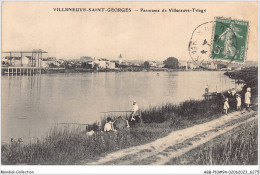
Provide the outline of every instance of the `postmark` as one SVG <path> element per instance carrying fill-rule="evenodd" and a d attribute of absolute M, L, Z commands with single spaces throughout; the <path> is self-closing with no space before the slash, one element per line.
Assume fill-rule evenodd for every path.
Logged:
<path fill-rule="evenodd" d="M 217 64 L 223 64 L 227 65 L 230 63 L 243 63 L 245 60 L 247 44 L 247 39 L 248 33 L 249 23 L 246 21 L 233 20 L 225 18 L 216 18 L 216 20 L 203 23 L 196 27 L 193 32 L 190 40 L 188 48 L 191 59 L 200 67 L 207 69 L 217 69 Z"/>

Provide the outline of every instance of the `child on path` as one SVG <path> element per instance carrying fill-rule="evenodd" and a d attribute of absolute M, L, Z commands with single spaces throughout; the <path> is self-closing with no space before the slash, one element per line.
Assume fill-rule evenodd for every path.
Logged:
<path fill-rule="evenodd" d="M 224 104 L 224 110 L 225 114 L 227 114 L 229 107 L 228 98 L 226 98 Z"/>
<path fill-rule="evenodd" d="M 241 97 L 238 93 L 236 96 L 237 106 L 237 110 L 241 110 Z"/>

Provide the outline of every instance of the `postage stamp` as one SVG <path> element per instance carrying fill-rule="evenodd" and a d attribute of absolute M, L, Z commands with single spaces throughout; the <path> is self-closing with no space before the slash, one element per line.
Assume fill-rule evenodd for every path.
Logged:
<path fill-rule="evenodd" d="M 234 20 L 226 18 L 216 17 L 213 38 L 211 50 L 211 58 L 215 60 L 231 62 L 242 63 L 245 61 L 247 46 L 247 42 L 249 26 L 249 22 L 247 21 L 238 20 Z"/>

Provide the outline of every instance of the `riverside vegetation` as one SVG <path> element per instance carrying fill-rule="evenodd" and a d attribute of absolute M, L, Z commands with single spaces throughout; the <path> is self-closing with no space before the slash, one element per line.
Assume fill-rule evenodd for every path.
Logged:
<path fill-rule="evenodd" d="M 188 100 L 178 105 L 169 104 L 164 104 L 158 107 L 152 107 L 142 111 L 143 124 L 138 124 L 128 129 L 110 133 L 96 133 L 92 136 L 88 136 L 85 132 L 78 128 L 72 130 L 67 128 L 60 130 L 54 127 L 43 140 L 39 140 L 35 143 L 24 144 L 19 142 L 11 142 L 10 144 L 2 145 L 2 153 L 1 158 L 2 164 L 8 165 L 11 164 L 48 164 L 52 165 L 73 164 L 81 164 L 82 161 L 94 160 L 109 153 L 117 150 L 148 143 L 165 136 L 174 130 L 178 130 L 186 128 L 215 119 L 223 115 L 222 113 L 223 105 L 223 96 L 217 96 L 213 98 L 205 100 Z M 228 144 L 218 143 L 219 146 L 214 147 L 218 152 L 224 148 L 227 149 Z M 241 141 L 240 137 L 233 137 L 233 141 L 229 143 L 232 144 L 238 142 L 232 142 L 236 140 L 239 142 Z M 226 164 L 226 161 L 216 161 L 217 164 Z M 252 137 L 257 138 L 254 130 Z M 212 157 L 217 159 L 220 157 L 214 156 Z M 206 164 L 206 162 L 202 162 L 202 164 Z M 204 161 L 208 160 L 206 157 Z M 244 141 L 243 143 L 249 143 Z"/>
<path fill-rule="evenodd" d="M 186 101 L 178 105 L 166 104 L 159 107 L 152 107 L 143 111 L 142 116 L 144 121 L 142 125 L 138 124 L 128 129 L 111 133 L 103 133 L 99 132 L 91 136 L 86 135 L 86 133 L 79 128 L 73 130 L 66 128 L 62 130 L 55 128 L 51 130 L 44 140 L 39 140 L 35 143 L 24 144 L 17 142 L 13 142 L 7 145 L 2 145 L 2 164 L 63 164 L 78 164 L 81 160 L 85 160 L 87 159 L 92 160 L 98 157 L 117 150 L 150 142 L 167 135 L 170 132 L 174 130 L 186 128 L 196 124 L 205 122 L 221 116 L 222 106 L 215 105 L 215 99 L 198 101 L 192 100 Z"/>

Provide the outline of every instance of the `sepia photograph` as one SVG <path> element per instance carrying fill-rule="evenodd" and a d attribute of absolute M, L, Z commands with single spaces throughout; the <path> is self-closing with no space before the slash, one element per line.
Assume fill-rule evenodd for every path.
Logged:
<path fill-rule="evenodd" d="M 186 173 L 185 166 L 199 165 L 205 167 L 199 170 L 201 174 L 258 174 L 258 56 L 258 1 L 233 2 L 225 1 L 220 2 L 206 1 L 197 2 L 159 1 L 146 2 L 112 1 L 97 2 L 93 1 L 58 1 L 54 2 L 42 1 L 2 1 L 1 8 L 2 17 L 1 22 L 1 166 L 5 167 L 0 174 L 36 174 L 38 173 L 25 167 L 29 166 L 45 168 L 44 165 L 79 165 L 86 168 L 95 165 L 118 168 L 118 165 L 140 165 L 148 168 L 152 165 L 163 165 L 163 167 L 174 167 L 183 166 L 182 171 Z M 206 167 L 215 165 L 239 165 L 240 169 L 235 168 L 221 172 Z M 24 168 L 10 169 L 13 165 Z M 251 169 L 242 168 L 250 165 Z"/>

